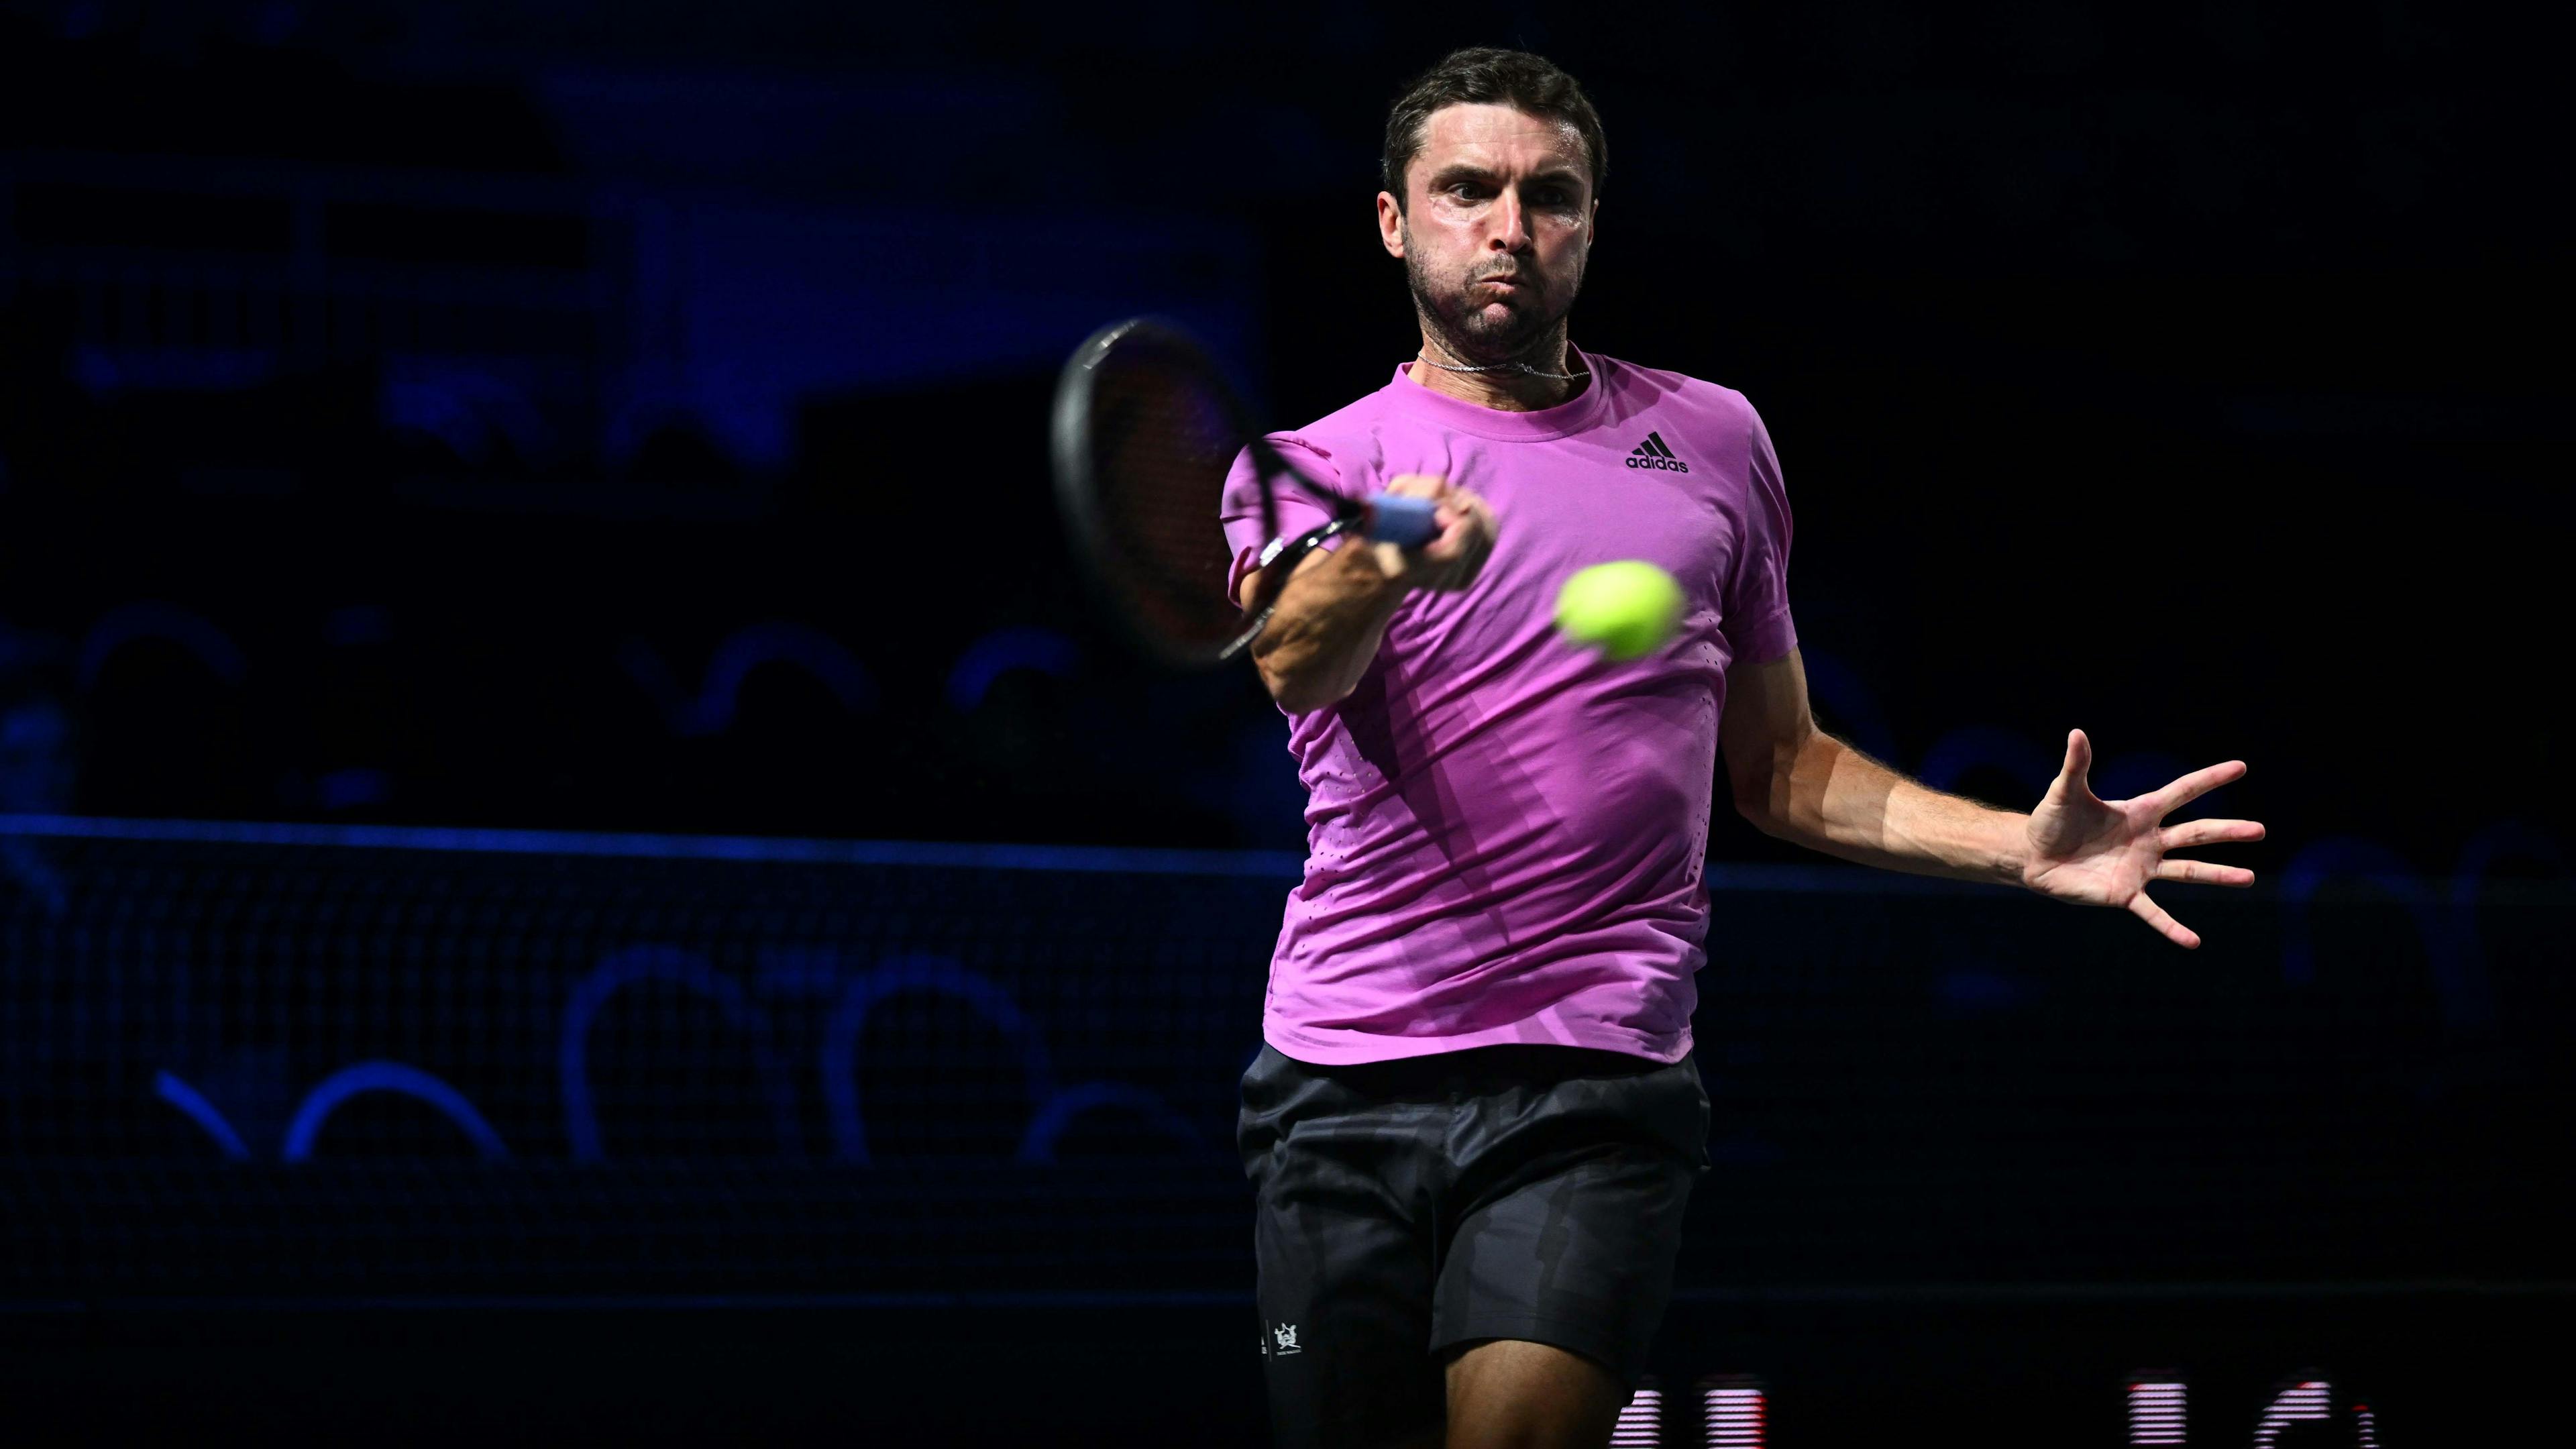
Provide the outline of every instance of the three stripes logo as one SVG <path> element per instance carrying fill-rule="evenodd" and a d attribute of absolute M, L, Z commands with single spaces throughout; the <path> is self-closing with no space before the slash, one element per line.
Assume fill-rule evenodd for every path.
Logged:
<path fill-rule="evenodd" d="M 1650 432 L 1646 442 L 1637 447 L 1625 461 L 1627 467 L 1634 469 L 1656 469 L 1685 473 L 1690 471 L 1689 464 L 1677 458 L 1661 438 L 1659 432 Z"/>

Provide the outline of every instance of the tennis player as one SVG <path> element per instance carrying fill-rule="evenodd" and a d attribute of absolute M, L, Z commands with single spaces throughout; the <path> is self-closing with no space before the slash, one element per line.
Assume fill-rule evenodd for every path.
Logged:
<path fill-rule="evenodd" d="M 2246 772 L 2242 761 L 2210 765 L 2138 799 L 2103 802 L 2088 788 L 2089 741 L 2070 731 L 2062 771 L 2028 815 L 1927 789 L 1819 730 L 1811 719 L 1786 584 L 1792 515 L 1770 438 L 1747 399 L 1726 387 L 1576 349 L 1567 324 L 1591 258 L 1607 152 L 1600 119 L 1575 79 L 1534 54 L 1475 48 L 1449 55 L 1398 98 L 1388 119 L 1376 220 L 1408 279 L 1422 344 L 1383 387 L 1308 427 L 1272 437 L 1293 464 L 1355 498 L 1381 488 L 1436 499 L 1439 533 L 1417 550 L 1353 541 L 1300 562 L 1254 652 L 1308 791 L 1309 862 L 1287 905 L 1266 994 L 1263 1049 L 1243 1080 L 1238 1146 L 1257 1193 L 1258 1296 L 1276 1441 L 1285 1446 L 1602 1446 L 1631 1393 L 1668 1300 L 1685 1204 L 1705 1156 L 1709 1105 L 1692 1059 L 1691 1018 L 1709 911 L 1701 877 L 1719 754 L 1735 810 L 1769 835 L 1889 870 L 2019 885 L 2058 900 L 2124 908 L 2184 948 L 2200 940 L 2145 894 L 2150 881 L 2247 885 L 2249 870 L 2169 857 L 2169 850 L 2262 838 L 2250 820 L 2161 824 L 2166 813 Z M 1554 633 L 1551 604 L 1576 569 L 1617 559 L 1648 559 L 1679 579 L 1688 601 L 1677 638 L 1644 661 L 1613 664 Z M 1223 511 L 1239 602 L 1258 587 L 1259 481 L 1246 457 L 1229 477 Z M 1286 496 L 1281 524 L 1291 536 L 1324 521 L 1322 509 Z M 1673 304 L 1715 309 L 1718 281 L 1683 280 Z"/>

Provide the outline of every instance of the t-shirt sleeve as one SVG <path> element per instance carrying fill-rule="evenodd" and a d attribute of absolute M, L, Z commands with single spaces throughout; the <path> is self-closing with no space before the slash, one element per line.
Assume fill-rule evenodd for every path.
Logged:
<path fill-rule="evenodd" d="M 1786 576 L 1794 524 L 1776 454 L 1766 429 L 1757 414 L 1751 417 L 1749 484 L 1741 538 L 1726 593 L 1721 627 L 1737 662 L 1764 663 L 1784 657 L 1796 646 L 1797 638 L 1790 609 Z"/>
<path fill-rule="evenodd" d="M 1242 580 L 1255 569 L 1257 557 L 1273 536 L 1263 516 L 1261 480 L 1248 447 L 1238 455 L 1227 477 L 1221 500 L 1221 523 L 1233 556 L 1226 583 L 1227 599 L 1239 602 Z M 1333 513 L 1293 483 L 1285 483 L 1275 491 L 1278 537 L 1294 537 L 1330 521 Z M 1292 465 L 1333 493 L 1341 491 L 1340 471 L 1327 451 L 1298 438 L 1275 434 L 1269 440 Z M 1331 548 L 1339 541 L 1329 539 L 1323 547 Z"/>

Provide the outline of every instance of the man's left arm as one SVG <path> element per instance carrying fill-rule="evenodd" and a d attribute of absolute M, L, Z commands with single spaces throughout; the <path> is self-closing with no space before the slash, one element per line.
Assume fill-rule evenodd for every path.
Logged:
<path fill-rule="evenodd" d="M 1998 809 L 1923 786 L 1816 728 L 1811 715 L 1802 664 L 1795 649 L 1781 659 L 1731 668 L 1719 742 L 1738 813 L 1767 834 L 1858 863 L 1911 873 L 2019 885 L 2059 900 L 2125 908 L 2183 947 L 2198 947 L 2201 937 L 2172 918 L 2144 890 L 2154 880 L 2248 886 L 2254 874 L 2242 868 L 2171 858 L 2166 852 L 2217 843 L 2260 840 L 2265 830 L 2252 820 L 2200 820 L 2165 826 L 2162 818 L 2187 802 L 2246 773 L 2243 761 L 2229 761 L 2187 774 L 2159 790 L 2127 800 L 2102 801 L 2088 787 L 2091 745 L 2081 730 L 2070 731 L 2064 768 L 2030 814 Z"/>

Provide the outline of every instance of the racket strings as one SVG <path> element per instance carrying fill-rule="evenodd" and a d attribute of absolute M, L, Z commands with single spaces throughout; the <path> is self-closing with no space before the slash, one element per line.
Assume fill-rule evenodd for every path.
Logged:
<path fill-rule="evenodd" d="M 1155 627 L 1196 646 L 1219 645 L 1241 629 L 1240 613 L 1225 596 L 1233 555 L 1224 538 L 1215 506 L 1242 441 L 1228 424 L 1222 404 L 1186 375 L 1142 360 L 1118 367 L 1099 380 L 1094 400 L 1095 475 L 1107 533 L 1125 566 L 1112 571 L 1122 595 Z"/>

